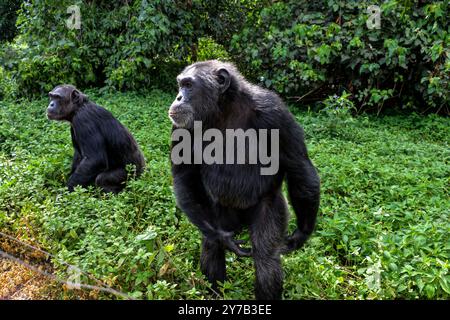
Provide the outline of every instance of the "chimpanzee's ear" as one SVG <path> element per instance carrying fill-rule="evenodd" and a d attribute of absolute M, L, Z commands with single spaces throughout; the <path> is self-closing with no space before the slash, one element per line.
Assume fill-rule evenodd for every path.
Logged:
<path fill-rule="evenodd" d="M 223 94 L 229 87 L 231 82 L 231 78 L 230 74 L 227 69 L 223 68 L 222 68 L 217 71 L 217 80 L 219 84 L 220 92 L 221 93 Z"/>
<path fill-rule="evenodd" d="M 74 89 L 71 93 L 70 97 L 71 101 L 73 104 L 77 104 L 82 103 L 86 96 L 78 90 L 76 89 Z"/>

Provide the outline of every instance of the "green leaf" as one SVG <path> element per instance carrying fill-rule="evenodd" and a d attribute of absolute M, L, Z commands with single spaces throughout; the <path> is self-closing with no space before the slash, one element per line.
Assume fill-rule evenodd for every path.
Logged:
<path fill-rule="evenodd" d="M 450 293 L 449 276 L 442 276 L 439 280 L 440 285 L 443 290 L 448 294 L 450 294 Z"/>

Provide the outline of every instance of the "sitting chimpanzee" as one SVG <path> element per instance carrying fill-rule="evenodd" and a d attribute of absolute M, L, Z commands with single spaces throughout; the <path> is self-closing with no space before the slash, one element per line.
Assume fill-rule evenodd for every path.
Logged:
<path fill-rule="evenodd" d="M 188 66 L 178 77 L 179 93 L 169 109 L 169 116 L 173 123 L 172 152 L 186 142 L 176 138 L 187 132 L 192 138 L 188 145 L 190 157 L 197 161 L 175 161 L 172 153 L 172 169 L 174 190 L 178 205 L 187 215 L 191 222 L 199 228 L 203 236 L 201 260 L 201 269 L 216 288 L 218 281 L 224 282 L 226 274 L 225 248 L 241 256 L 253 256 L 256 273 L 255 294 L 258 299 L 281 299 L 283 281 L 280 254 L 290 252 L 301 247 L 313 231 L 319 206 L 320 190 L 320 181 L 316 170 L 308 157 L 303 131 L 277 94 L 247 82 L 232 64 L 215 61 L 205 61 Z M 279 140 L 268 145 L 270 150 L 279 152 L 279 170 L 271 175 L 262 175 L 263 163 L 228 164 L 228 149 L 224 150 L 223 155 L 227 160 L 210 163 L 198 161 L 199 151 L 195 147 L 196 131 L 199 126 L 202 134 L 209 130 L 217 137 L 224 136 L 231 130 L 267 130 L 279 134 Z M 282 182 L 286 178 L 290 201 L 297 217 L 297 228 L 291 236 L 287 235 L 288 212 L 286 202 L 282 194 Z M 241 247 L 242 241 L 233 238 L 246 225 L 249 229 L 253 249 Z M 247 153 L 259 143 L 248 144 L 240 153 Z M 211 141 L 211 137 L 200 142 Z M 236 154 L 236 149 L 229 149 Z"/>
<path fill-rule="evenodd" d="M 135 165 L 135 173 L 137 177 L 142 173 L 145 163 L 144 158 L 134 138 L 130 133 L 110 112 L 90 101 L 88 97 L 71 85 L 59 85 L 49 93 L 50 103 L 47 109 L 47 117 L 52 120 L 65 120 L 71 122 L 71 134 L 74 150 L 71 174 L 67 184 L 70 191 L 76 186 L 84 186 L 95 185 L 107 192 L 117 193 L 124 188 L 127 177 L 126 165 Z"/>

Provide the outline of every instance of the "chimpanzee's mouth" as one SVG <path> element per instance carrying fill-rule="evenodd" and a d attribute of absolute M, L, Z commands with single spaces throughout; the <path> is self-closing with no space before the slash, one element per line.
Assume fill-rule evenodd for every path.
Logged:
<path fill-rule="evenodd" d="M 189 114 L 181 111 L 182 112 L 169 112 L 169 117 L 172 123 L 177 127 L 185 127 L 186 125 L 189 121 Z"/>
<path fill-rule="evenodd" d="M 54 113 L 50 112 L 47 112 L 47 118 L 51 120 L 56 120 L 58 119 L 58 115 Z"/>
<path fill-rule="evenodd" d="M 169 113 L 169 117 L 174 120 L 178 118 L 178 119 L 182 117 L 186 117 L 187 116 L 187 112 L 181 111 L 176 111 L 170 110 Z"/>

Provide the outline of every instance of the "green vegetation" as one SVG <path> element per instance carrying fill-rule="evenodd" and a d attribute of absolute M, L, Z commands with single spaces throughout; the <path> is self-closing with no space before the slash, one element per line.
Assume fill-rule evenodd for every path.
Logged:
<path fill-rule="evenodd" d="M 352 299 L 425 298 L 449 299 L 450 295 L 449 258 L 450 249 L 449 232 L 450 125 L 447 119 L 433 115 L 422 117 L 417 115 L 376 117 L 369 116 L 351 117 L 352 104 L 345 96 L 326 99 L 324 112 L 316 113 L 293 110 L 305 129 L 311 157 L 319 169 L 322 181 L 322 201 L 317 230 L 305 248 L 283 258 L 286 281 L 284 295 L 285 299 L 346 298 Z M 93 90 L 87 92 L 93 100 L 111 110 L 133 133 L 145 154 L 148 166 L 142 178 L 129 183 L 125 191 L 118 195 L 103 195 L 97 189 L 85 190 L 80 188 L 70 195 L 64 187 L 70 167 L 72 151 L 68 124 L 47 121 L 45 114 L 46 99 L 20 103 L 0 101 L 0 230 L 40 244 L 63 260 L 76 265 L 118 289 L 138 298 L 151 299 L 208 298 L 207 284 L 199 269 L 200 235 L 196 229 L 176 207 L 171 187 L 169 152 L 170 126 L 166 111 L 174 96 L 157 90 L 144 94 L 128 93 L 100 94 Z M 230 252 L 227 256 L 229 279 L 223 286 L 224 298 L 245 299 L 253 297 L 253 270 L 250 259 L 238 259 Z"/>
<path fill-rule="evenodd" d="M 15 25 L 17 17 L 17 11 L 20 7 L 22 1 L 18 0 L 2 0 L 0 3 L 0 30 L 2 31 L 0 34 L 0 41 L 11 40 L 13 39 L 16 33 L 16 25 Z"/>
<path fill-rule="evenodd" d="M 347 92 L 357 111 L 379 112 L 396 108 L 425 112 L 449 113 L 450 42 L 448 20 L 450 14 L 448 1 L 385 0 L 380 3 L 380 29 L 370 29 L 366 23 L 372 19 L 367 9 L 374 4 L 372 0 L 356 1 L 326 0 L 317 1 L 299 0 L 274 1 L 266 0 L 201 0 L 179 1 L 168 0 L 96 1 L 64 0 L 13 1 L 8 4 L 0 4 L 0 13 L 5 12 L 0 21 L 0 29 L 11 42 L 0 42 L 0 97 L 15 98 L 25 96 L 39 97 L 60 83 L 70 83 L 80 88 L 95 87 L 110 90 L 147 90 L 152 87 L 167 90 L 173 86 L 173 79 L 183 66 L 190 62 L 211 58 L 224 58 L 236 62 L 246 77 L 278 92 L 286 98 L 302 97 L 302 103 L 316 104 L 333 94 Z M 78 4 L 81 12 L 81 30 L 66 27 L 67 7 Z M 14 10 L 21 3 L 16 23 L 17 29 L 13 28 L 16 17 Z"/>
<path fill-rule="evenodd" d="M 276 2 L 248 18 L 242 32 L 234 35 L 231 44 L 231 51 L 247 73 L 267 86 L 287 96 L 302 96 L 305 101 L 321 100 L 334 93 L 346 90 L 359 110 L 379 112 L 385 108 L 424 109 L 439 111 L 448 107 L 450 100 L 449 92 L 450 76 L 450 44 L 448 20 L 449 12 L 448 1 L 432 1 L 425 5 L 424 1 L 392 0 L 379 2 L 380 27 L 371 29 L 366 25 L 372 20 L 368 9 L 374 1 L 346 1 L 334 0 L 322 1 L 290 0 Z"/>
<path fill-rule="evenodd" d="M 247 78 L 282 95 L 306 130 L 308 147 L 322 179 L 321 211 L 316 232 L 305 248 L 283 258 L 286 277 L 284 295 L 285 299 L 316 298 L 382 299 L 401 298 L 449 299 L 450 215 L 450 126 L 449 119 L 427 113 L 450 114 L 450 49 L 448 1 L 385 0 L 380 2 L 381 28 L 373 30 L 366 25 L 371 14 L 367 9 L 374 1 L 306 0 L 222 0 L 156 1 L 138 0 L 116 1 L 54 0 L 26 1 L 0 1 L 0 230 L 39 245 L 58 256 L 53 262 L 64 278 L 68 276 L 61 260 L 76 265 L 119 290 L 142 299 L 212 298 L 199 268 L 200 234 L 176 207 L 172 190 L 169 158 L 170 130 L 167 109 L 174 96 L 175 77 L 188 63 L 215 58 L 233 61 Z M 93 188 L 68 194 L 65 186 L 71 163 L 72 150 L 68 125 L 46 120 L 43 95 L 60 83 L 71 83 L 89 94 L 93 100 L 111 110 L 133 133 L 146 156 L 148 169 L 139 180 L 130 181 L 125 191 L 117 195 L 105 195 Z M 252 259 L 239 259 L 229 253 L 228 281 L 223 285 L 224 298 L 253 298 L 253 277 Z M 71 4 L 79 6 L 81 13 L 81 29 L 67 28 L 68 8 Z"/>

